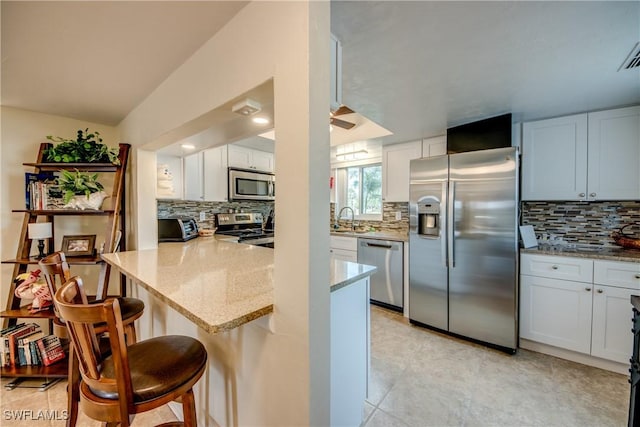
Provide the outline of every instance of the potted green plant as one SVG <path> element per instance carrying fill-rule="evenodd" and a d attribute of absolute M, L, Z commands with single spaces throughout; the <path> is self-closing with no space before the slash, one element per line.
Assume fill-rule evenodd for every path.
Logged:
<path fill-rule="evenodd" d="M 58 144 L 50 147 L 45 151 L 44 156 L 45 161 L 57 163 L 111 163 L 117 165 L 120 163 L 118 157 L 118 149 L 109 147 L 102 143 L 102 139 L 98 131 L 89 132 L 88 128 L 84 130 L 81 129 L 77 131 L 77 138 L 74 140 L 55 136 L 47 135 L 47 139 Z"/>
<path fill-rule="evenodd" d="M 100 209 L 104 199 L 107 195 L 102 184 L 97 181 L 98 173 L 92 174 L 80 171 L 76 169 L 75 172 L 64 170 L 61 171 L 61 176 L 57 177 L 57 182 L 60 187 L 63 194 L 64 208 L 87 209 Z"/>

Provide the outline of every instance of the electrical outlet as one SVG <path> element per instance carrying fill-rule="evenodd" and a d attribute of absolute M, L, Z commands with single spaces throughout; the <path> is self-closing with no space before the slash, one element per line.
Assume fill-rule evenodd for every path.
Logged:
<path fill-rule="evenodd" d="M 401 221 L 401 213 L 400 211 L 396 211 L 395 214 L 395 220 L 399 221 L 400 219 Z"/>
<path fill-rule="evenodd" d="M 201 211 L 199 215 L 200 222 L 201 221 L 205 221 L 206 219 L 206 213 L 205 211 Z"/>

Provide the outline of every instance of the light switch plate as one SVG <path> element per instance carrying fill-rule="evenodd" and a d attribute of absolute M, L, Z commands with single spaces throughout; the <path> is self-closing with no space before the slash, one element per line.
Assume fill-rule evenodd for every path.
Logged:
<path fill-rule="evenodd" d="M 399 220 L 397 221 L 401 220 L 401 213 L 400 211 L 396 211 L 395 214 L 395 220 Z"/>
<path fill-rule="evenodd" d="M 206 213 L 205 211 L 201 211 L 199 215 L 200 222 L 201 221 L 205 221 L 206 219 Z"/>

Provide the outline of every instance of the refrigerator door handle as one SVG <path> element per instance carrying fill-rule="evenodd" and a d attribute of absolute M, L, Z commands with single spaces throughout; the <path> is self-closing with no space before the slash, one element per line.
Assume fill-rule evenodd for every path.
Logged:
<path fill-rule="evenodd" d="M 442 191 L 441 200 L 442 200 L 440 213 L 441 230 L 440 228 L 441 251 L 441 257 L 444 267 L 448 269 L 447 238 L 447 226 L 448 222 L 447 217 L 448 216 L 442 207 L 448 206 L 448 185 L 445 180 L 442 184 Z"/>
<path fill-rule="evenodd" d="M 448 233 L 448 253 L 449 267 L 454 269 L 455 265 L 454 249 L 455 229 L 455 219 L 454 215 L 455 211 L 455 181 L 450 181 L 449 186 L 449 193 L 447 203 L 448 210 L 447 214 L 448 220 L 448 225 L 447 229 Z"/>

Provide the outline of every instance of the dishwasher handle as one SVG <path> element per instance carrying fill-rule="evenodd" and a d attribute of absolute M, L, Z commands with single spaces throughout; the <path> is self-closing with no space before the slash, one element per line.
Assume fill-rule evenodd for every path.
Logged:
<path fill-rule="evenodd" d="M 391 249 L 392 247 L 392 245 L 388 244 L 372 243 L 368 242 L 364 242 L 364 246 L 365 245 L 368 247 L 374 247 L 387 249 Z"/>

